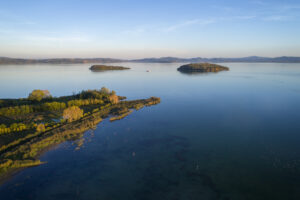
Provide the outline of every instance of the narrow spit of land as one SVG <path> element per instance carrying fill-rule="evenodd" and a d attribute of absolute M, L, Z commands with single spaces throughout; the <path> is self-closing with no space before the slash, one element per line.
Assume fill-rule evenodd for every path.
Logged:
<path fill-rule="evenodd" d="M 126 97 L 118 96 L 115 92 L 103 87 L 101 90 L 87 90 L 70 96 L 52 97 L 48 90 L 35 90 L 30 94 L 28 98 L 18 99 L 4 99 L 0 100 L 0 183 L 7 179 L 13 173 L 23 168 L 43 164 L 38 158 L 40 154 L 53 146 L 68 140 L 76 140 L 82 137 L 84 132 L 89 129 L 93 128 L 105 118 L 110 117 L 110 121 L 119 120 L 127 116 L 135 110 L 139 110 L 145 106 L 151 106 L 160 103 L 160 98 L 156 97 L 152 97 L 145 99 L 126 101 Z"/>

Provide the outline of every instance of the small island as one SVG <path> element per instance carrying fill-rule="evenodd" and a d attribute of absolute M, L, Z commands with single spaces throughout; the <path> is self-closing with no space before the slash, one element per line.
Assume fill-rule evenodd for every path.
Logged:
<path fill-rule="evenodd" d="M 212 72 L 227 71 L 230 69 L 227 67 L 215 64 L 207 63 L 192 63 L 190 64 L 183 65 L 177 69 L 178 71 L 183 72 L 189 73 L 198 72 L 202 73 L 207 72 Z"/>
<path fill-rule="evenodd" d="M 102 65 L 94 65 L 90 67 L 90 70 L 94 72 L 108 71 L 113 70 L 127 70 L 131 68 L 119 66 Z"/>
<path fill-rule="evenodd" d="M 110 118 L 111 122 L 122 119 L 127 116 L 135 110 L 138 110 L 146 106 L 151 106 L 160 103 L 160 98 L 156 97 L 152 97 L 144 99 L 125 101 L 126 97 L 117 95 L 115 91 L 111 91 L 103 86 L 100 90 L 85 90 L 79 93 L 68 96 L 56 97 L 52 97 L 48 90 L 35 90 L 31 92 L 27 98 L 15 99 L 0 99 L 0 184 L 10 176 L 17 171 L 24 168 L 44 164 L 38 158 L 42 153 L 54 146 L 66 141 L 79 141 L 76 150 L 84 143 L 83 134 L 86 130 L 93 128 L 105 118 Z"/>

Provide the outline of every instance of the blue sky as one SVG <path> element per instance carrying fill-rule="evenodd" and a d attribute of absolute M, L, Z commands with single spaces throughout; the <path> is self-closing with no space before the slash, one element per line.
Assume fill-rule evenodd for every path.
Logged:
<path fill-rule="evenodd" d="M 132 58 L 172 56 L 185 57 L 236 57 L 257 55 L 262 56 L 300 56 L 300 0 L 229 0 L 223 1 L 179 0 L 161 1 L 149 0 L 53 0 L 25 0 L 0 0 L 0 56 L 32 58 L 77 57 L 99 57 Z"/>

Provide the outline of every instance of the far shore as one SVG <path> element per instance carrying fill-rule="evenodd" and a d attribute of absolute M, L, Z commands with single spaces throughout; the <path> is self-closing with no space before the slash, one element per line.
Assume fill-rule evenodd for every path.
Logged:
<path fill-rule="evenodd" d="M 214 63 L 300 63 L 300 57 L 285 56 L 277 57 L 268 57 L 251 56 L 247 57 L 221 58 L 223 57 L 207 58 L 198 57 L 190 58 L 168 57 L 151 58 L 133 59 L 104 58 L 60 58 L 38 59 L 11 58 L 7 57 L 0 57 L 0 65 L 15 64 L 76 64 L 99 63 L 103 63 L 101 64 L 110 63 L 132 62 L 139 63 L 201 63 L 205 62 Z"/>

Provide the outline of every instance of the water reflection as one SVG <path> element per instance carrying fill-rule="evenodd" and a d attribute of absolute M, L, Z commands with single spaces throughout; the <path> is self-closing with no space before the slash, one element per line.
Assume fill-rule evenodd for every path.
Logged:
<path fill-rule="evenodd" d="M 206 72 L 192 71 L 182 71 L 176 70 L 179 72 L 184 75 L 191 76 L 207 76 L 205 75 L 220 73 L 218 72 Z"/>

